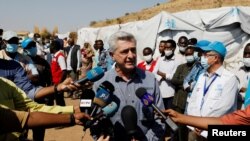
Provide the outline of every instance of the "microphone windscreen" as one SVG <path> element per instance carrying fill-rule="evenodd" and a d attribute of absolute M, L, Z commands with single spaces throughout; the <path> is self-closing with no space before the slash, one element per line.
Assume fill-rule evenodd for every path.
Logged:
<path fill-rule="evenodd" d="M 96 67 L 90 70 L 86 73 L 86 76 L 88 80 L 94 82 L 98 80 L 103 77 L 104 73 L 103 69 L 100 67 Z"/>
<path fill-rule="evenodd" d="M 105 81 L 101 83 L 99 87 L 100 87 L 106 90 L 110 93 L 113 93 L 114 92 L 114 88 L 113 84 L 108 81 Z"/>
<path fill-rule="evenodd" d="M 123 124 L 125 129 L 129 135 L 135 135 L 137 131 L 137 114 L 135 109 L 133 109 L 135 108 L 129 105 L 128 105 L 124 107 L 121 112 L 121 116 Z"/>
<path fill-rule="evenodd" d="M 110 99 L 112 96 L 113 90 L 114 92 L 114 88 L 113 84 L 112 84 L 109 82 L 108 81 L 104 81 L 104 83 L 103 81 L 97 89 L 96 95 L 94 99 L 94 103 L 102 107 L 106 106 L 107 103 L 109 103 Z"/>
<path fill-rule="evenodd" d="M 105 116 L 109 116 L 113 114 L 113 113 L 117 111 L 118 107 L 117 103 L 113 101 L 111 103 L 106 106 L 102 109 L 103 113 Z"/>
<path fill-rule="evenodd" d="M 136 93 L 136 95 L 139 99 L 140 97 L 141 102 L 145 105 L 143 106 L 147 106 L 153 104 L 154 100 L 154 98 L 151 94 L 147 93 L 146 89 L 141 87 L 142 88 L 138 88 L 135 93 Z"/>
<path fill-rule="evenodd" d="M 92 103 L 95 96 L 95 94 L 93 90 L 91 89 L 85 89 L 84 91 L 83 89 L 80 99 L 80 108 L 81 112 L 86 112 L 86 109 L 88 113 L 90 109 L 91 110 Z"/>
<path fill-rule="evenodd" d="M 136 96 L 141 99 L 144 95 L 145 94 L 147 93 L 146 89 L 141 87 L 142 88 L 138 88 L 135 93 L 136 93 Z"/>

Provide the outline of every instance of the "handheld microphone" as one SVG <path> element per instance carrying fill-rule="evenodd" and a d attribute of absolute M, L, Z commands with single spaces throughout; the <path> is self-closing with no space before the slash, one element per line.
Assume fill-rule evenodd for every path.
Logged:
<path fill-rule="evenodd" d="M 113 90 L 114 92 L 114 88 L 113 83 L 112 85 L 109 81 L 105 81 L 100 84 L 100 85 L 97 89 L 96 96 L 94 97 L 93 104 L 93 109 L 90 115 L 90 116 L 94 116 L 98 110 L 98 109 L 103 107 L 107 105 L 109 103 L 110 99 L 112 96 Z"/>
<path fill-rule="evenodd" d="M 103 77 L 104 73 L 103 69 L 100 67 L 96 67 L 90 70 L 86 73 L 86 77 L 80 79 L 73 82 L 73 84 L 77 83 L 79 84 L 83 84 L 89 81 L 94 82 L 98 80 Z M 68 87 L 67 87 L 63 89 L 65 90 L 63 91 L 70 91 Z"/>
<path fill-rule="evenodd" d="M 124 107 L 123 108 L 121 112 L 121 116 L 124 127 L 127 132 L 128 135 L 132 137 L 136 135 L 137 131 L 137 114 L 135 109 L 133 109 L 135 108 L 129 105 L 128 105 Z"/>
<path fill-rule="evenodd" d="M 117 111 L 118 107 L 117 102 L 116 104 L 113 100 L 111 103 L 106 106 L 97 114 L 95 114 L 97 115 L 93 117 L 93 120 L 88 120 L 85 125 L 84 127 L 84 131 L 85 130 L 95 123 L 96 121 L 101 119 L 103 117 L 108 117 L 112 115 Z"/>
<path fill-rule="evenodd" d="M 89 81 L 94 82 L 98 80 L 103 77 L 104 73 L 103 69 L 100 67 L 96 67 L 90 70 L 86 73 L 86 77 L 78 80 L 73 83 L 83 84 Z"/>
<path fill-rule="evenodd" d="M 173 121 L 171 118 L 167 118 L 161 111 L 154 103 L 154 98 L 148 93 L 147 92 L 145 88 L 138 88 L 136 91 L 136 95 L 139 99 L 140 97 L 140 99 L 144 106 L 149 106 L 153 107 L 153 108 L 157 113 L 161 115 L 161 116 L 165 121 L 165 122 L 172 130 L 173 131 L 175 132 L 178 128 L 178 127 Z"/>
<path fill-rule="evenodd" d="M 91 89 L 84 89 L 82 92 L 80 99 L 80 108 L 81 112 L 83 112 L 89 114 L 90 114 L 91 107 L 92 105 L 93 99 L 95 96 L 95 94 L 93 90 Z"/>

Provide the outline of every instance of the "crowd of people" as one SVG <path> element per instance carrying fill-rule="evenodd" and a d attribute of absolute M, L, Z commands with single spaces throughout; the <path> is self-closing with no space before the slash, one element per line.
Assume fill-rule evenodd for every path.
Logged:
<path fill-rule="evenodd" d="M 0 71 L 0 83 L 1 89 L 0 110 L 1 116 L 0 121 L 1 125 L 0 130 L 0 140 L 26 140 L 27 129 L 33 129 L 33 141 L 44 141 L 45 129 L 58 126 L 71 126 L 76 124 L 84 126 L 86 121 L 94 119 L 90 113 L 83 113 L 78 106 L 66 106 L 64 97 L 79 98 L 86 89 L 91 89 L 95 92 L 100 91 L 100 87 L 107 81 L 115 88 L 110 92 L 110 100 L 118 105 L 115 111 L 94 123 L 90 128 L 91 134 L 94 140 L 143 140 L 154 141 L 165 140 L 165 136 L 171 136 L 170 141 L 183 141 L 206 140 L 208 134 L 206 130 L 209 124 L 234 124 L 241 125 L 250 123 L 249 108 L 244 102 L 250 76 L 250 44 L 246 44 L 242 58 L 243 64 L 236 73 L 226 69 L 223 64 L 227 54 L 227 49 L 223 43 L 219 41 L 198 40 L 194 38 L 189 39 L 185 36 L 180 36 L 177 42 L 171 39 L 160 41 L 158 48 L 161 55 L 155 57 L 153 47 L 144 47 L 142 61 L 137 63 L 137 42 L 135 36 L 130 33 L 119 31 L 111 35 L 108 41 L 109 47 L 105 48 L 103 40 L 99 39 L 93 44 L 86 42 L 82 45 L 76 45 L 77 37 L 69 37 L 61 40 L 57 36 L 43 37 L 37 33 L 30 37 L 25 38 L 19 45 L 19 39 L 16 32 L 1 30 Z M 153 98 L 153 103 L 178 124 L 178 130 L 174 132 L 164 123 L 159 115 L 155 114 L 153 107 L 144 105 L 143 100 L 137 97 L 136 92 L 141 87 L 145 88 L 148 95 Z M 137 113 L 136 133 L 131 134 L 121 120 L 122 110 L 126 105 L 131 105 Z M 100 67 L 105 72 L 103 77 L 96 81 L 81 85 L 73 82 L 86 76 L 93 67 Z"/>

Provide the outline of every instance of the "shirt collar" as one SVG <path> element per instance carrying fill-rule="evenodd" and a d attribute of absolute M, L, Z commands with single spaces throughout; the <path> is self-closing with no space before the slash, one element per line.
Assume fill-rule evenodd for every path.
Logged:
<path fill-rule="evenodd" d="M 122 78 L 122 77 L 119 76 L 116 71 L 114 67 L 113 69 L 110 70 L 112 74 L 113 72 L 114 76 L 115 82 L 124 81 Z M 140 77 L 141 71 L 143 70 L 141 70 L 136 67 L 134 71 L 136 73 L 133 73 L 132 79 L 130 81 L 139 77 Z"/>
<path fill-rule="evenodd" d="M 220 66 L 215 72 L 214 74 L 218 75 L 216 76 L 221 76 L 223 72 L 224 68 L 223 70 L 223 66 Z M 210 74 L 206 71 L 204 75 L 206 76 L 210 76 L 212 74 Z"/>

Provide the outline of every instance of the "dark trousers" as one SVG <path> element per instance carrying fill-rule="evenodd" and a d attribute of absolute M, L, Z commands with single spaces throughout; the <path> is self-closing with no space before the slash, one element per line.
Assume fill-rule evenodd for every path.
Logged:
<path fill-rule="evenodd" d="M 172 105 L 173 101 L 173 97 L 169 97 L 167 98 L 163 98 L 163 101 L 165 109 L 167 109 L 172 108 L 173 103 Z"/>
<path fill-rule="evenodd" d="M 165 109 L 167 109 L 172 108 L 173 103 L 172 105 L 173 101 L 173 97 L 168 97 L 170 98 L 163 98 L 163 101 Z M 168 126 L 166 126 L 166 132 L 165 136 L 167 137 L 172 135 L 172 133 L 170 132 L 172 132 L 170 127 Z"/>
<path fill-rule="evenodd" d="M 45 132 L 45 128 L 34 128 L 33 130 L 32 128 L 33 134 L 33 141 L 44 141 Z"/>

